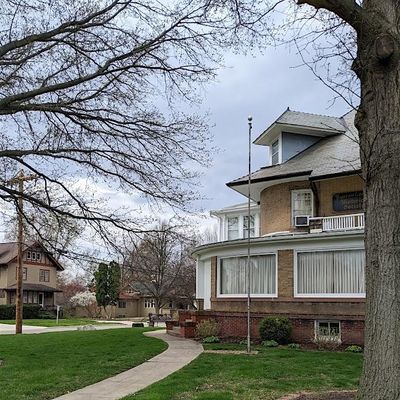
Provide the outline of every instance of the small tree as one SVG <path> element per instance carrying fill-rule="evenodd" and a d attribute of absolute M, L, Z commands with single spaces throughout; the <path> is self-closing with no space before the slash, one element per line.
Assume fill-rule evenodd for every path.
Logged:
<path fill-rule="evenodd" d="M 120 285 L 120 268 L 118 264 L 113 261 L 108 264 L 100 263 L 97 270 L 94 275 L 95 280 L 96 296 L 96 300 L 98 305 L 103 308 L 105 313 L 107 317 L 111 317 L 107 312 L 107 306 L 112 305 L 116 305 L 118 300 Z"/>
<path fill-rule="evenodd" d="M 75 307 L 80 307 L 84 308 L 87 312 L 88 316 L 92 318 L 98 316 L 99 312 L 95 293 L 88 291 L 84 291 L 86 292 L 81 292 L 74 295 L 70 300 L 71 305 Z"/>

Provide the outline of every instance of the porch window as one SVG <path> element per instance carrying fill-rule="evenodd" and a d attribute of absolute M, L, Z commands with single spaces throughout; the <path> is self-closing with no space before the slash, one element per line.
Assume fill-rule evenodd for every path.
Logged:
<path fill-rule="evenodd" d="M 322 296 L 363 297 L 365 294 L 365 261 L 364 250 L 343 250 L 329 251 L 301 252 L 297 253 L 297 295 L 302 296 Z"/>
<path fill-rule="evenodd" d="M 274 165 L 278 164 L 279 162 L 279 139 L 272 143 L 271 150 L 271 164 Z"/>
<path fill-rule="evenodd" d="M 23 303 L 26 304 L 28 303 L 28 295 L 27 291 L 23 291 Z"/>
<path fill-rule="evenodd" d="M 295 216 L 313 216 L 313 196 L 311 190 L 305 189 L 307 190 L 292 190 L 292 222 L 295 226 Z"/>
<path fill-rule="evenodd" d="M 120 308 L 125 309 L 126 307 L 126 301 L 118 301 L 118 308 Z"/>
<path fill-rule="evenodd" d="M 34 304 L 38 304 L 38 292 L 34 291 L 33 294 L 33 302 Z"/>
<path fill-rule="evenodd" d="M 50 271 L 48 270 L 40 269 L 39 277 L 39 281 L 42 282 L 49 282 L 50 280 Z"/>
<path fill-rule="evenodd" d="M 237 217 L 232 217 L 228 218 L 228 240 L 232 240 L 240 238 L 239 237 L 239 218 Z"/>
<path fill-rule="evenodd" d="M 220 260 L 220 269 L 219 273 L 220 281 L 220 295 L 246 296 L 247 292 L 247 257 L 232 257 L 230 258 L 224 258 Z M 251 279 L 250 286 L 251 294 L 263 296 L 263 295 L 272 296 L 276 296 L 276 258 L 275 254 L 258 256 L 252 256 L 250 261 L 251 275 Z"/>
<path fill-rule="evenodd" d="M 248 238 L 248 217 L 247 215 L 243 217 L 243 238 Z M 255 235 L 255 220 L 254 215 L 250 215 L 250 237 L 254 237 Z"/>

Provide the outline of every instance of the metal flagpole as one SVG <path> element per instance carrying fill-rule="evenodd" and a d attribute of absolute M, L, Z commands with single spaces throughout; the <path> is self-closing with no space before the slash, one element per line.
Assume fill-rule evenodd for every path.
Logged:
<path fill-rule="evenodd" d="M 250 257 L 250 221 L 251 215 L 250 210 L 251 202 L 250 198 L 251 190 L 251 142 L 252 122 L 252 118 L 250 115 L 248 118 L 248 198 L 247 233 L 247 353 L 251 353 L 251 324 L 250 313 L 251 291 L 251 280 Z"/>

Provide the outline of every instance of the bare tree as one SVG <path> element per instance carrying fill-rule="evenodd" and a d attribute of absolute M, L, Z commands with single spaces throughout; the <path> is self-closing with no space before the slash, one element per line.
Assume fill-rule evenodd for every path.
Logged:
<path fill-rule="evenodd" d="M 162 222 L 155 228 L 154 232 L 150 232 L 143 235 L 142 239 L 137 242 L 127 255 L 124 268 L 126 277 L 128 273 L 129 278 L 125 278 L 125 282 L 129 282 L 133 284 L 139 284 L 144 292 L 154 298 L 156 313 L 159 313 L 160 309 L 171 300 L 176 300 L 180 298 L 191 301 L 195 291 L 195 268 L 194 263 L 189 254 L 190 240 L 166 222 Z"/>
<path fill-rule="evenodd" d="M 134 211 L 126 208 L 98 207 L 90 189 L 107 187 L 107 191 L 128 193 L 133 200 L 142 197 L 147 201 L 166 204 L 176 209 L 188 210 L 191 199 L 198 197 L 193 185 L 196 173 L 192 171 L 194 163 L 204 164 L 207 159 L 207 131 L 205 121 L 199 116 L 181 112 L 182 101 L 192 102 L 198 99 L 194 86 L 212 79 L 217 59 L 216 46 L 223 41 L 218 34 L 225 25 L 220 16 L 208 13 L 212 5 L 202 2 L 163 3 L 153 0 L 138 1 L 128 0 L 61 0 L 56 2 L 48 0 L 18 1 L 0 0 L 0 123 L 2 134 L 0 141 L 0 200 L 15 203 L 19 194 L 34 207 L 83 221 L 107 240 L 106 226 L 139 232 L 143 230 Z M 6 183 L 21 168 L 38 175 L 36 192 L 21 193 Z M 54 197 L 55 190 L 62 195 Z"/>

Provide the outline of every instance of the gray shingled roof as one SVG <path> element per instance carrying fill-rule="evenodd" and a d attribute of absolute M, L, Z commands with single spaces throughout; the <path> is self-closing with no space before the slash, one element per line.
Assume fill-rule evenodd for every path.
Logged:
<path fill-rule="evenodd" d="M 277 125 L 284 125 L 288 126 L 310 128 L 328 132 L 332 134 L 345 132 L 346 128 L 342 118 L 308 113 L 296 111 L 293 111 L 288 108 L 285 112 L 266 129 L 253 143 L 260 144 L 258 141 Z"/>
<path fill-rule="evenodd" d="M 252 180 L 260 181 L 278 179 L 282 177 L 298 176 L 302 174 L 311 176 L 309 178 L 316 178 L 328 175 L 343 174 L 359 171 L 361 167 L 360 163 L 358 137 L 358 133 L 354 125 L 354 120 L 355 112 L 350 112 L 341 119 L 341 127 L 345 126 L 345 132 L 319 140 L 318 142 L 284 163 L 277 165 L 262 168 L 252 174 Z M 232 186 L 247 184 L 247 175 L 226 184 Z M 321 121 L 326 121 L 325 117 L 321 116 Z"/>
<path fill-rule="evenodd" d="M 344 132 L 346 130 L 344 126 L 341 118 L 323 115 L 314 114 L 301 112 L 297 111 L 293 111 L 288 109 L 274 122 L 279 123 L 285 124 L 296 125 L 315 128 L 322 129 L 336 130 L 340 132 Z"/>
<path fill-rule="evenodd" d="M 18 245 L 17 247 L 17 242 L 11 242 L 7 243 L 0 243 L 0 265 L 2 264 L 6 264 L 13 260 L 17 255 Z M 27 245 L 23 245 L 23 251 L 28 247 Z"/>

